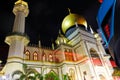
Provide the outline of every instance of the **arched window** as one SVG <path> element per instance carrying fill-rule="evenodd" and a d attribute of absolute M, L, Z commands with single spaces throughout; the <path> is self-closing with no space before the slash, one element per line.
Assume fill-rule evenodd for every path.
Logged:
<path fill-rule="evenodd" d="M 98 53 L 97 52 L 94 48 L 91 48 L 90 51 L 91 57 L 99 57 Z"/>
<path fill-rule="evenodd" d="M 69 61 L 69 51 L 66 47 L 64 52 L 65 54 L 66 61 Z"/>
<path fill-rule="evenodd" d="M 27 49 L 27 51 L 25 51 L 25 59 L 29 60 L 30 58 L 30 53 Z"/>
<path fill-rule="evenodd" d="M 33 55 L 33 60 L 38 60 L 38 56 L 37 52 L 34 52 Z"/>
<path fill-rule="evenodd" d="M 66 47 L 64 51 L 65 55 L 66 61 L 73 61 L 73 56 L 72 49 L 67 49 Z"/>
<path fill-rule="evenodd" d="M 46 61 L 46 54 L 43 54 L 42 59 L 43 62 Z"/>
<path fill-rule="evenodd" d="M 85 71 L 83 71 L 83 79 L 86 80 L 87 80 L 87 72 Z"/>
<path fill-rule="evenodd" d="M 69 75 L 70 80 L 76 80 L 75 77 L 75 73 L 74 69 L 70 68 L 69 71 L 70 77 Z"/>
<path fill-rule="evenodd" d="M 96 65 L 101 66 L 102 64 L 101 60 L 97 51 L 93 48 L 90 49 L 90 54 L 93 62 L 95 66 Z"/>
<path fill-rule="evenodd" d="M 100 74 L 100 76 L 99 74 L 100 80 L 106 80 L 104 75 Z"/>
<path fill-rule="evenodd" d="M 43 62 L 47 61 L 47 58 L 45 57 L 47 57 L 43 49 L 42 52 L 42 60 Z"/>
<path fill-rule="evenodd" d="M 53 61 L 53 57 L 50 53 L 49 55 L 48 58 L 49 56 L 49 61 L 52 62 Z"/>

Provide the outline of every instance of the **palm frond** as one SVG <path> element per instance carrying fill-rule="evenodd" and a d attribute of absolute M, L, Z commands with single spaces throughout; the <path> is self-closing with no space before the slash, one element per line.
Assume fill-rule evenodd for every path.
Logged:
<path fill-rule="evenodd" d="M 14 75 L 18 74 L 16 75 L 22 75 L 24 73 L 22 71 L 18 70 L 17 70 L 13 72 L 12 77 L 14 77 Z"/>

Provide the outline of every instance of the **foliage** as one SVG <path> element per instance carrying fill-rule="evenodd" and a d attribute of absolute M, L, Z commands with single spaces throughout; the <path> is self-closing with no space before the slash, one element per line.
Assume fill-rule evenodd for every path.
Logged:
<path fill-rule="evenodd" d="M 115 76 L 120 76 L 120 70 L 117 66 L 115 69 L 114 67 L 114 71 L 112 75 Z"/>
<path fill-rule="evenodd" d="M 43 80 L 43 78 L 42 74 L 39 74 L 39 73 L 35 75 L 35 79 L 38 80 Z"/>
<path fill-rule="evenodd" d="M 49 73 L 45 75 L 45 80 L 59 80 L 59 79 L 58 75 L 53 72 L 52 70 L 50 73 L 49 71 Z"/>
<path fill-rule="evenodd" d="M 48 73 L 44 75 L 44 78 L 42 74 L 44 72 L 44 68 L 41 74 L 36 71 L 35 69 L 31 68 L 30 68 L 25 64 L 23 64 L 23 68 L 24 72 L 23 72 L 19 70 L 15 71 L 12 75 L 13 78 L 15 75 L 20 75 L 20 78 L 16 80 L 44 80 L 42 79 L 47 80 L 60 80 L 58 75 L 53 71 L 51 71 Z M 64 78 L 64 80 L 69 80 L 67 77 L 67 75 L 65 75 Z"/>
<path fill-rule="evenodd" d="M 63 76 L 63 80 L 70 80 L 68 74 L 64 74 Z"/>
<path fill-rule="evenodd" d="M 16 75 L 20 75 L 20 76 L 19 80 L 43 80 L 43 76 L 36 71 L 35 69 L 29 68 L 28 67 L 26 64 L 23 64 L 23 68 L 24 72 L 20 71 L 21 70 L 18 70 L 14 72 L 13 71 L 12 77 L 14 77 Z"/>
<path fill-rule="evenodd" d="M 23 74 L 23 72 L 19 70 L 17 70 L 13 72 L 12 77 L 12 78 L 16 75 L 18 75 L 22 76 Z"/>

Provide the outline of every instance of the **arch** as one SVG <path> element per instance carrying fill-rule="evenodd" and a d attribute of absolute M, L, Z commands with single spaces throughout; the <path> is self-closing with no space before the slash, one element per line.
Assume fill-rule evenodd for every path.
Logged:
<path fill-rule="evenodd" d="M 43 62 L 46 61 L 46 57 L 47 57 L 43 49 L 42 54 L 42 60 Z"/>
<path fill-rule="evenodd" d="M 83 71 L 83 79 L 86 80 L 87 80 L 87 71 Z"/>
<path fill-rule="evenodd" d="M 26 50 L 25 53 L 26 57 L 25 55 L 25 59 L 30 60 L 30 54 L 29 50 Z"/>
<path fill-rule="evenodd" d="M 13 72 L 12 75 L 12 79 L 15 80 L 19 79 L 21 76 L 22 74 L 23 76 L 23 72 L 19 70 L 17 70 Z"/>
<path fill-rule="evenodd" d="M 103 74 L 99 74 L 100 80 L 106 80 L 104 75 Z"/>
<path fill-rule="evenodd" d="M 101 66 L 102 64 L 100 57 L 98 53 L 94 48 L 90 48 L 90 53 L 92 61 L 93 61 L 94 65 L 98 65 Z"/>
<path fill-rule="evenodd" d="M 70 80 L 76 80 L 75 77 L 75 72 L 73 68 L 70 68 L 69 71 L 70 76 L 69 74 L 69 76 Z"/>
<path fill-rule="evenodd" d="M 38 53 L 35 51 L 33 54 L 33 60 L 38 60 Z"/>
<path fill-rule="evenodd" d="M 34 69 L 30 68 L 28 69 L 27 70 L 27 75 L 30 76 L 34 76 L 39 73 L 38 72 L 36 69 Z"/>
<path fill-rule="evenodd" d="M 91 57 L 99 57 L 98 53 L 97 52 L 94 48 L 90 48 L 90 51 Z"/>
<path fill-rule="evenodd" d="M 48 55 L 48 59 L 51 63 L 53 61 L 53 57 L 52 54 L 50 54 Z"/>

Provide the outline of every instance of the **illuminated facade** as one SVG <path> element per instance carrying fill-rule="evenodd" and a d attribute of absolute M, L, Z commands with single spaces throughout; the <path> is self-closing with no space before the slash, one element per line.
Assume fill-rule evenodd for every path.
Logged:
<path fill-rule="evenodd" d="M 43 76 L 44 80 L 50 80 L 53 75 L 52 80 L 56 79 L 59 80 L 113 80 L 112 76 L 113 70 L 113 68 L 109 60 L 110 56 L 106 54 L 106 53 L 101 43 L 101 39 L 99 35 L 98 34 L 93 32 L 91 28 L 88 31 L 87 22 L 84 17 L 71 13 L 67 16 L 64 19 L 62 23 L 62 30 L 64 34 L 59 33 L 58 38 L 57 36 L 56 43 L 57 45 L 55 49 L 46 49 L 39 46 L 40 47 L 25 46 L 29 41 L 29 39 L 24 35 L 24 30 L 25 18 L 29 12 L 28 8 L 27 3 L 21 0 L 20 0 L 18 1 L 17 1 L 13 10 L 16 16 L 12 34 L 6 37 L 5 41 L 10 45 L 9 53 L 7 61 L 7 63 L 1 72 L 5 76 L 6 80 L 16 80 L 20 78 L 22 74 L 29 74 L 27 79 L 35 77 L 35 75 L 39 73 Z M 36 77 L 38 78 L 34 80 L 40 80 L 40 78 Z M 52 75 L 49 74 L 52 73 Z"/>

